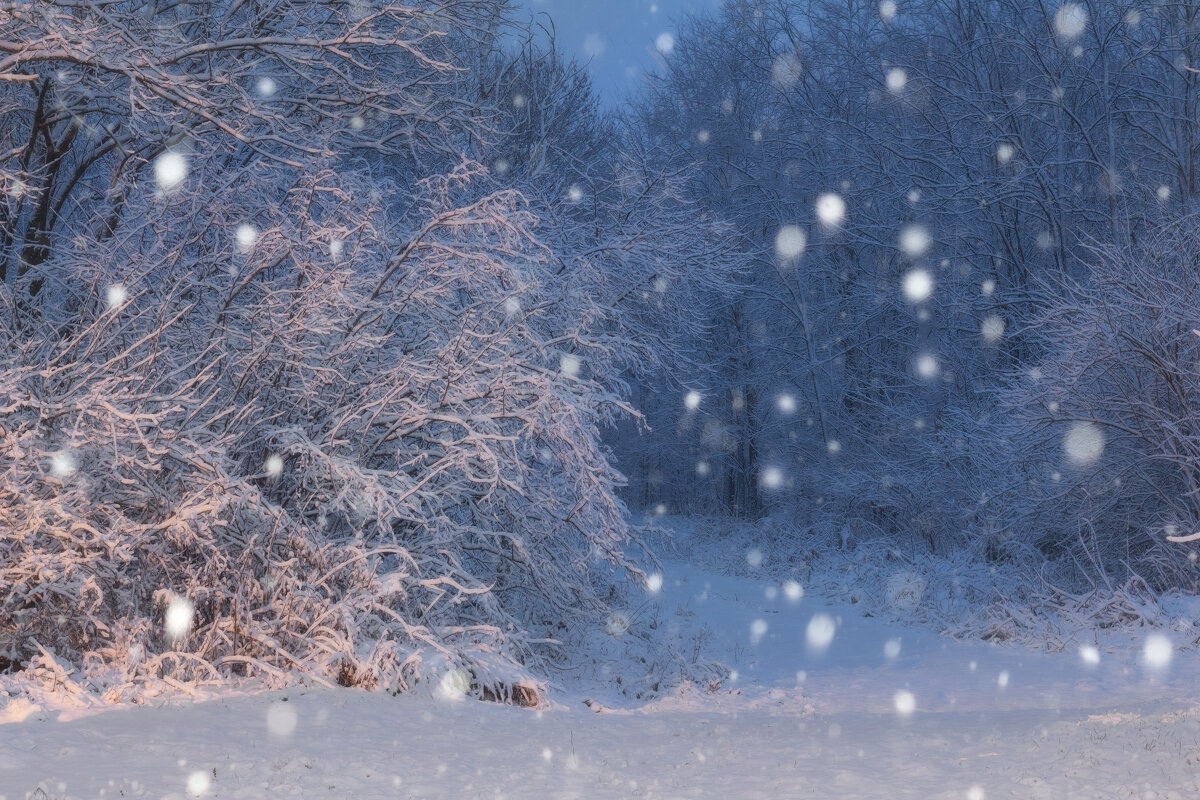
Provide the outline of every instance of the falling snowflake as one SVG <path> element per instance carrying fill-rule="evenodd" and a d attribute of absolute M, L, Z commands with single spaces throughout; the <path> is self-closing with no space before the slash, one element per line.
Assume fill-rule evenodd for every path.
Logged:
<path fill-rule="evenodd" d="M 268 708 L 266 719 L 267 727 L 270 734 L 277 737 L 289 737 L 295 732 L 297 725 L 297 713 L 291 705 L 283 702 L 275 702 Z"/>
<path fill-rule="evenodd" d="M 242 223 L 237 228 L 235 234 L 238 251 L 242 253 L 247 253 L 253 248 L 258 238 L 258 231 L 254 226 L 247 223 Z"/>
<path fill-rule="evenodd" d="M 106 303 L 111 310 L 115 310 L 124 305 L 128 298 L 128 293 L 124 285 L 119 284 L 115 284 L 108 287 L 105 293 Z"/>
<path fill-rule="evenodd" d="M 934 286 L 932 275 L 924 269 L 916 269 L 907 273 L 904 277 L 902 287 L 903 293 L 908 300 L 913 303 L 920 303 L 929 299 L 932 294 Z"/>
<path fill-rule="evenodd" d="M 1005 164 L 1012 160 L 1015 153 L 1014 147 L 1008 143 L 1002 143 L 997 148 L 996 153 L 997 161 L 1002 164 Z"/>
<path fill-rule="evenodd" d="M 192 626 L 194 611 L 192 604 L 186 597 L 174 595 L 168 604 L 164 619 L 164 629 L 167 639 L 174 642 L 178 642 L 186 637 Z"/>
<path fill-rule="evenodd" d="M 189 776 L 186 783 L 186 789 L 189 795 L 193 797 L 202 797 L 209 789 L 211 784 L 209 773 L 202 771 L 194 771 Z"/>
<path fill-rule="evenodd" d="M 700 405 L 702 398 L 699 392 L 693 391 L 689 391 L 685 396 L 684 405 L 689 410 L 696 410 Z"/>
<path fill-rule="evenodd" d="M 816 215 L 821 224 L 827 228 L 833 228 L 842 224 L 846 214 L 846 203 L 839 195 L 832 193 L 826 193 L 819 196 L 816 202 Z"/>
<path fill-rule="evenodd" d="M 185 179 L 187 175 L 188 168 L 186 160 L 182 154 L 177 152 L 168 150 L 156 158 L 154 167 L 155 179 L 159 189 L 164 193 L 168 193 L 178 188 Z"/>
<path fill-rule="evenodd" d="M 256 85 L 256 90 L 259 96 L 264 99 L 270 98 L 275 95 L 277 88 L 276 83 L 271 77 L 264 77 L 259 79 Z"/>
<path fill-rule="evenodd" d="M 902 716 L 906 716 L 910 715 L 915 711 L 916 705 L 914 694 L 906 690 L 900 690 L 895 693 L 893 700 L 895 709 L 898 714 Z"/>
<path fill-rule="evenodd" d="M 1167 667 L 1172 659 L 1173 651 L 1172 641 L 1162 634 L 1152 634 L 1146 640 L 1143 651 L 1143 661 L 1149 668 L 1162 670 Z"/>
<path fill-rule="evenodd" d="M 624 635 L 629 630 L 629 621 L 623 614 L 617 613 L 613 613 L 606 622 L 605 630 L 608 635 L 616 638 Z"/>
<path fill-rule="evenodd" d="M 988 315 L 983 321 L 981 325 L 981 334 L 984 341 L 990 344 L 994 344 L 998 342 L 1002 339 L 1005 328 L 1005 322 L 1001 317 L 994 315 Z"/>
<path fill-rule="evenodd" d="M 572 203 L 579 203 L 584 198 L 584 192 L 581 186 L 574 184 L 568 188 L 567 199 Z"/>
<path fill-rule="evenodd" d="M 891 638 L 884 644 L 884 656 L 889 660 L 893 660 L 897 658 L 901 651 L 901 640 L 898 638 Z"/>
<path fill-rule="evenodd" d="M 1070 40 L 1076 38 L 1082 33 L 1088 22 L 1088 15 L 1086 9 L 1080 4 L 1069 2 L 1062 5 L 1056 12 L 1054 16 L 1054 25 L 1056 33 L 1065 40 Z"/>
<path fill-rule="evenodd" d="M 777 399 L 776 404 L 780 412 L 787 414 L 793 414 L 796 410 L 796 402 L 794 396 L 787 394 L 782 394 Z"/>
<path fill-rule="evenodd" d="M 266 459 L 264 466 L 264 471 L 267 476 L 272 479 L 277 479 L 282 476 L 284 465 L 282 457 L 277 454 L 273 454 Z"/>
<path fill-rule="evenodd" d="M 771 75 L 774 83 L 783 88 L 793 87 L 800 79 L 803 73 L 801 62 L 797 56 L 789 53 L 776 58 L 772 65 Z"/>
<path fill-rule="evenodd" d="M 578 376 L 581 365 L 579 358 L 569 354 L 561 356 L 559 369 L 561 374 L 569 378 L 574 378 Z"/>
<path fill-rule="evenodd" d="M 785 262 L 794 260 L 803 254 L 807 243 L 807 237 L 803 229 L 794 225 L 785 225 L 778 230 L 775 239 L 775 246 L 776 254 L 779 260 Z"/>
<path fill-rule="evenodd" d="M 1077 422 L 1070 427 L 1064 438 L 1063 447 L 1068 459 L 1076 465 L 1087 465 L 1095 462 L 1102 456 L 1105 444 L 1103 431 L 1093 423 L 1085 422 Z"/>
<path fill-rule="evenodd" d="M 51 471 L 54 476 L 60 478 L 67 478 L 74 474 L 77 470 L 77 466 L 74 458 L 68 451 L 61 451 L 51 456 Z"/>
<path fill-rule="evenodd" d="M 1079 651 L 1081 659 L 1087 666 L 1094 666 L 1100 663 L 1100 653 L 1097 647 L 1086 645 L 1081 647 Z"/>
<path fill-rule="evenodd" d="M 675 47 L 675 38 L 670 32 L 663 32 L 656 37 L 655 42 L 655 48 L 661 55 L 666 56 L 671 55 Z"/>
<path fill-rule="evenodd" d="M 891 22 L 895 17 L 897 13 L 897 4 L 892 0 L 884 0 L 879 5 L 878 11 L 881 18 L 884 22 Z"/>
<path fill-rule="evenodd" d="M 903 92 L 907 84 L 908 79 L 906 71 L 901 68 L 892 68 L 887 72 L 885 81 L 888 90 L 894 94 L 899 94 Z"/>
<path fill-rule="evenodd" d="M 784 595 L 790 602 L 796 602 L 803 598 L 804 592 L 803 587 L 797 581 L 789 580 L 784 582 L 782 586 Z"/>
<path fill-rule="evenodd" d="M 836 623 L 828 614 L 818 613 L 811 618 L 806 628 L 806 642 L 809 649 L 815 652 L 823 652 L 829 648 L 835 636 L 836 630 Z"/>
<path fill-rule="evenodd" d="M 932 241 L 927 231 L 920 225 L 909 225 L 902 230 L 899 239 L 900 249 L 911 258 L 917 258 L 925 254 L 930 248 Z"/>
<path fill-rule="evenodd" d="M 915 369 L 919 377 L 925 380 L 931 380 L 937 377 L 940 370 L 939 362 L 935 356 L 928 354 L 923 354 L 918 357 L 915 362 Z"/>
<path fill-rule="evenodd" d="M 583 42 L 583 50 L 587 56 L 594 58 L 600 55 L 605 51 L 607 46 L 603 37 L 596 33 L 590 33 L 585 38 Z"/>
<path fill-rule="evenodd" d="M 653 573 L 647 577 L 647 588 L 652 593 L 656 593 L 661 590 L 663 583 L 663 578 L 661 574 L 657 573 Z"/>
<path fill-rule="evenodd" d="M 780 468 L 772 466 L 763 470 L 761 474 L 761 482 L 764 487 L 770 489 L 780 488 L 784 483 L 783 473 Z"/>

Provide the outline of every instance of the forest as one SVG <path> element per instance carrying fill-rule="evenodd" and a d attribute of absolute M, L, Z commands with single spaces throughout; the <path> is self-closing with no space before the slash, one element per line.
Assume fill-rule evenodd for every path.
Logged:
<path fill-rule="evenodd" d="M 1196 662 L 1200 579 L 1200 4 L 1185 0 L 882 0 L 733 0 L 677 18 L 652 47 L 656 65 L 619 104 L 603 101 L 583 60 L 558 41 L 552 13 L 499 0 L 13 0 L 0 3 L 0 692 L 18 723 L 32 710 L 140 705 L 155 697 L 341 686 L 402 696 L 418 688 L 545 710 L 586 684 L 607 706 L 731 692 L 741 668 L 650 611 L 688 559 L 728 578 L 771 578 L 768 599 L 799 602 L 805 591 L 976 645 L 1063 652 L 1094 665 L 1114 634 L 1134 636 L 1143 663 Z M 822 654 L 845 623 L 820 613 L 796 629 Z M 887 712 L 912 713 L 913 694 L 888 689 Z M 746 640 L 756 647 L 769 628 L 755 619 Z"/>

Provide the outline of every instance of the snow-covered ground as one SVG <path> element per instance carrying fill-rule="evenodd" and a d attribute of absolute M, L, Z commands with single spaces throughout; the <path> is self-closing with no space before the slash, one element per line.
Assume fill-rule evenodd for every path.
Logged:
<path fill-rule="evenodd" d="M 408 798 L 463 797 L 556 798 L 649 797 L 780 798 L 1200 798 L 1200 704 L 1196 702 L 1197 656 L 1148 636 L 1111 637 L 1096 651 L 1035 652 L 1021 647 L 957 642 L 928 629 L 886 621 L 860 605 L 832 605 L 785 580 L 728 576 L 678 560 L 664 562 L 661 589 L 612 625 L 668 637 L 677 655 L 721 660 L 733 672 L 724 680 L 692 685 L 646 703 L 613 690 L 612 671 L 637 674 L 637 663 L 620 663 L 622 636 L 606 637 L 609 682 L 583 677 L 563 679 L 548 710 L 531 711 L 416 692 L 397 697 L 351 690 L 304 689 L 216 698 L 202 703 L 114 710 L 85 716 L 62 715 L 11 702 L 0 718 L 25 718 L 0 727 L 0 797 L 15 798 L 201 797 Z"/>

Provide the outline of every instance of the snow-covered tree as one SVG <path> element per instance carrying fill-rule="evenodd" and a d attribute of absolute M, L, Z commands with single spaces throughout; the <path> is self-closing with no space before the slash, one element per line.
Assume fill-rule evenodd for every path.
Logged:
<path fill-rule="evenodd" d="M 637 225 L 652 210 L 680 228 L 687 210 L 656 177 L 584 162 L 577 171 L 607 170 L 602 208 L 542 195 L 546 180 L 506 178 L 493 159 L 504 118 L 478 88 L 506 10 L 503 2 L 464 0 L 433 4 L 78 4 L 41 1 L 0 10 L 5 199 L 0 372 L 0 445 L 7 456 L 0 486 L 0 648 L 42 670 L 60 660 L 118 698 L 143 679 L 312 678 L 399 689 L 457 665 L 469 678 L 449 684 L 500 697 L 537 678 L 563 629 L 604 619 L 598 581 L 614 570 L 639 579 L 639 542 L 614 491 L 620 481 L 599 438 L 602 425 L 628 410 L 621 374 L 651 349 L 643 308 L 625 300 L 647 283 L 665 243 L 648 241 Z M 572 113 L 594 114 L 585 96 Z"/>

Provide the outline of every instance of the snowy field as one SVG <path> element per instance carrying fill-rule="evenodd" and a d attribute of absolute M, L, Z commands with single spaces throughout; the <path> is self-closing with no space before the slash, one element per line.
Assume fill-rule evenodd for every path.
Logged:
<path fill-rule="evenodd" d="M 9 703 L 0 733 L 0 797 L 17 798 L 201 797 L 408 798 L 467 797 L 550 798 L 990 798 L 1192 798 L 1200 796 L 1200 706 L 1194 700 L 1197 660 L 1193 651 L 1159 651 L 1134 635 L 1114 638 L 1096 651 L 1035 652 L 1021 647 L 957 642 L 926 628 L 884 621 L 859 605 L 833 605 L 785 581 L 721 575 L 681 561 L 664 562 L 662 587 L 624 621 L 670 638 L 677 652 L 719 659 L 732 673 L 708 686 L 689 685 L 646 704 L 614 691 L 612 680 L 562 679 L 547 710 L 533 711 L 416 692 L 397 697 L 351 690 L 303 689 L 81 715 Z M 620 664 L 620 636 L 607 640 L 611 670 L 637 672 L 633 663 Z"/>

